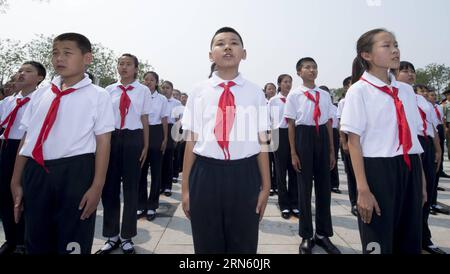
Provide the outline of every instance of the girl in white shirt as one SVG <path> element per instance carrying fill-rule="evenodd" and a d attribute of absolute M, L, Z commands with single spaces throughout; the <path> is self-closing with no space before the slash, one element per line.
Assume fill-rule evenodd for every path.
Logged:
<path fill-rule="evenodd" d="M 400 52 L 394 35 L 385 29 L 374 29 L 362 35 L 357 42 L 357 56 L 354 63 L 352 82 L 354 83 L 347 93 L 341 121 L 341 130 L 349 135 L 348 142 L 352 163 L 357 181 L 358 201 L 358 217 L 363 253 L 410 253 L 419 254 L 421 250 L 421 224 L 422 206 L 426 199 L 426 192 L 420 156 L 423 150 L 417 137 L 418 132 L 422 130 L 422 122 L 418 111 L 416 98 L 411 86 L 396 81 L 393 75 L 389 73 L 389 69 L 398 69 L 400 62 Z"/>

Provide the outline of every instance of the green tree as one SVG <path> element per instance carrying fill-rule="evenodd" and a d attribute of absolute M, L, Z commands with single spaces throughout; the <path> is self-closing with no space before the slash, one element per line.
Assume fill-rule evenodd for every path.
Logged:
<path fill-rule="evenodd" d="M 25 45 L 26 57 L 27 59 L 39 62 L 46 68 L 47 72 L 47 79 L 51 79 L 55 74 L 52 63 L 52 47 L 54 35 L 49 36 L 45 36 L 42 34 L 38 34 L 35 39 Z"/>
<path fill-rule="evenodd" d="M 142 61 L 142 59 L 139 63 L 138 79 L 142 82 L 144 79 L 144 74 L 147 72 L 154 70 L 153 66 L 150 65 L 147 60 Z"/>
<path fill-rule="evenodd" d="M 47 70 L 47 80 L 50 80 L 55 74 L 51 60 L 52 56 L 52 47 L 54 35 L 46 36 L 40 33 L 31 41 L 22 45 L 21 41 L 15 41 L 8 39 L 0 40 L 0 83 L 9 79 L 23 62 L 27 60 L 33 60 L 42 63 Z M 117 77 L 116 67 L 118 58 L 115 52 L 99 43 L 92 45 L 93 61 L 87 70 L 94 75 L 96 84 L 104 87 L 116 81 Z M 143 80 L 144 73 L 154 69 L 146 60 L 140 62 L 138 79 Z"/>
<path fill-rule="evenodd" d="M 6 0 L 0 0 L 0 13 L 5 13 L 8 8 L 9 8 L 8 1 Z"/>
<path fill-rule="evenodd" d="M 436 90 L 437 94 L 441 94 L 444 89 L 450 84 L 450 68 L 443 64 L 432 63 L 428 65 L 423 69 L 418 69 L 416 73 L 417 75 L 417 83 L 424 84 Z"/>
<path fill-rule="evenodd" d="M 106 47 L 99 43 L 93 45 L 93 60 L 92 64 L 88 67 L 88 71 L 94 75 L 96 79 L 96 83 L 101 86 L 104 87 L 114 82 L 116 78 L 116 67 L 117 59 L 114 51 Z"/>
<path fill-rule="evenodd" d="M 334 89 L 334 96 L 335 100 L 340 100 L 343 96 L 344 98 L 345 92 L 344 88 L 336 88 L 338 89 Z"/>
<path fill-rule="evenodd" d="M 17 41 L 9 39 L 0 39 L 0 83 L 1 85 L 9 79 L 18 69 L 24 60 L 25 58 L 25 53 L 24 48 L 20 42 L 21 41 Z"/>
<path fill-rule="evenodd" d="M 0 0 L 0 14 L 2 13 L 6 13 L 9 7 L 9 1 L 7 0 Z M 45 2 L 43 1 L 48 2 L 49 2 L 49 0 L 32 0 L 34 1 Z"/>

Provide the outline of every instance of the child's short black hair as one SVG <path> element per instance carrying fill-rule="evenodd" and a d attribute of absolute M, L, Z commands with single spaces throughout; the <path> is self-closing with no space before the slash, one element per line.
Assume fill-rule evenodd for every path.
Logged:
<path fill-rule="evenodd" d="M 345 86 L 349 86 L 352 82 L 351 79 L 352 81 L 352 77 L 350 76 L 346 78 L 343 80 L 343 84 L 344 88 Z"/>
<path fill-rule="evenodd" d="M 215 37 L 218 35 L 222 33 L 232 33 L 236 34 L 239 38 L 242 45 L 243 47 L 244 45 L 243 40 L 240 34 L 234 29 L 230 27 L 223 27 L 216 31 L 216 32 L 211 40 L 210 48 L 212 48 L 213 42 Z"/>
<path fill-rule="evenodd" d="M 165 84 L 169 85 L 171 88 L 172 90 L 174 87 L 173 83 L 167 80 L 165 80 L 162 84 L 164 85 Z"/>
<path fill-rule="evenodd" d="M 417 94 L 418 90 L 419 89 L 420 89 L 424 92 L 428 92 L 429 90 L 427 86 L 422 84 L 415 84 L 413 87 L 414 90 Z"/>
<path fill-rule="evenodd" d="M 65 33 L 56 37 L 53 41 L 53 43 L 57 42 L 58 41 L 71 41 L 76 42 L 77 45 L 83 54 L 90 53 L 92 52 L 92 47 L 91 43 L 88 38 L 81 34 L 75 33 Z"/>
<path fill-rule="evenodd" d="M 28 61 L 22 64 L 25 65 L 30 65 L 34 67 L 37 70 L 38 76 L 42 76 L 43 78 L 44 79 L 37 84 L 39 85 L 46 77 L 46 70 L 44 66 L 40 63 L 35 61 Z"/>
<path fill-rule="evenodd" d="M 156 82 L 156 89 L 159 93 L 159 75 L 154 71 L 148 71 L 150 72 L 146 72 L 144 75 L 144 78 L 148 77 L 146 76 L 150 74 L 155 78 Z"/>
<path fill-rule="evenodd" d="M 119 59 L 120 61 L 120 58 L 124 57 L 128 57 L 132 59 L 133 59 L 134 65 L 137 71 L 139 69 L 139 61 L 137 57 L 136 56 L 129 53 L 124 53 Z M 135 80 L 138 76 L 138 72 L 137 72 L 134 75 Z"/>
<path fill-rule="evenodd" d="M 316 64 L 317 66 L 317 63 L 313 58 L 309 57 L 304 57 L 306 58 L 302 58 L 297 62 L 296 66 L 296 70 L 299 71 L 306 62 L 312 62 Z"/>
<path fill-rule="evenodd" d="M 96 80 L 94 75 L 90 72 L 86 71 L 86 73 L 92 82 L 93 84 L 95 81 Z"/>
<path fill-rule="evenodd" d="M 329 94 L 330 92 L 330 90 L 327 86 L 323 85 L 318 88 L 328 92 Z"/>
<path fill-rule="evenodd" d="M 407 61 L 401 61 L 400 64 L 399 71 L 406 69 L 410 69 L 414 71 L 414 72 L 416 71 L 414 65 L 411 63 Z"/>
<path fill-rule="evenodd" d="M 132 59 L 133 59 L 134 64 L 136 69 L 139 68 L 139 61 L 137 57 L 136 56 L 129 53 L 124 53 L 119 59 L 123 57 L 128 57 Z"/>

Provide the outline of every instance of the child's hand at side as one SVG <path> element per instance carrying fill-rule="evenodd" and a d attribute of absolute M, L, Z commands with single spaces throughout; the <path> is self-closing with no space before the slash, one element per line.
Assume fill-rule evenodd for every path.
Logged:
<path fill-rule="evenodd" d="M 260 215 L 260 221 L 261 221 L 264 215 L 265 210 L 267 205 L 268 200 L 270 191 L 269 189 L 266 190 L 262 189 L 259 194 L 258 201 L 256 209 L 256 213 Z"/>
<path fill-rule="evenodd" d="M 82 199 L 79 206 L 79 210 L 83 210 L 83 214 L 82 212 L 80 219 L 85 220 L 89 218 L 96 210 L 101 197 L 102 192 L 102 188 L 97 187 L 94 183 L 85 194 Z"/>

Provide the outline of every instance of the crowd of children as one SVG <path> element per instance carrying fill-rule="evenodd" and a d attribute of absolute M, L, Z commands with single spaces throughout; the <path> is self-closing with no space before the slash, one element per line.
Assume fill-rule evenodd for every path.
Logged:
<path fill-rule="evenodd" d="M 341 254 L 340 250 L 332 243 L 333 231 L 331 208 L 331 192 L 339 193 L 338 151 L 344 163 L 352 214 L 357 217 L 363 253 L 422 253 L 443 254 L 442 250 L 433 244 L 428 222 L 429 214 L 449 214 L 437 201 L 439 177 L 448 177 L 443 171 L 444 145 L 450 122 L 450 89 L 443 93 L 447 98 L 441 105 L 435 91 L 416 83 L 414 64 L 400 60 L 400 51 L 394 34 L 384 29 L 374 29 L 362 35 L 357 42 L 352 74 L 343 81 L 343 94 L 336 105 L 327 86 L 317 86 L 319 64 L 311 57 L 300 58 L 294 67 L 303 84 L 293 88 L 291 74 L 281 74 L 276 84 L 268 83 L 262 88 L 243 77 L 239 70 L 241 61 L 247 57 L 243 38 L 234 28 L 225 27 L 218 30 L 211 39 L 209 58 L 212 64 L 210 78 L 198 84 L 189 94 L 181 93 L 170 80 L 161 82 L 156 72 L 146 72 L 141 82 L 138 78 L 139 59 L 131 54 L 123 54 L 116 63 L 119 80 L 104 89 L 95 85 L 86 69 L 93 59 L 91 43 L 85 36 L 75 33 L 60 34 L 53 41 L 52 64 L 56 74 L 49 85 L 38 87 L 46 77 L 45 67 L 34 61 L 25 62 L 1 91 L 0 111 L 1 139 L 0 164 L 0 215 L 6 240 L 0 249 L 0 254 L 22 253 L 35 254 L 92 253 L 97 206 L 101 200 L 103 207 L 103 232 L 106 242 L 95 254 L 108 254 L 119 248 L 126 254 L 135 254 L 133 239 L 137 234 L 137 220 L 143 216 L 152 222 L 157 216 L 160 195 L 172 196 L 172 187 L 182 172 L 182 207 L 191 224 L 195 252 L 202 254 L 253 254 L 257 253 L 259 224 L 263 217 L 269 196 L 277 195 L 281 217 L 287 219 L 293 216 L 299 219 L 300 254 L 311 254 L 316 244 L 330 254 Z M 313 229 L 312 188 L 315 192 L 315 225 Z"/>

